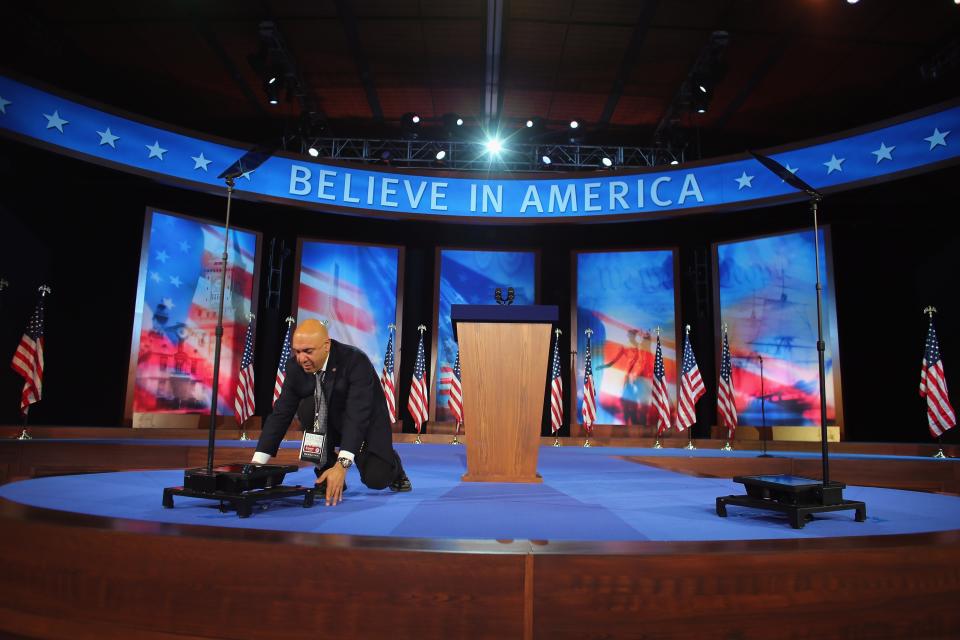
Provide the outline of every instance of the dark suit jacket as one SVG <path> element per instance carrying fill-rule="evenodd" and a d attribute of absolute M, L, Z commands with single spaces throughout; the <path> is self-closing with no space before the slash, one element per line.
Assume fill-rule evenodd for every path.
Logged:
<path fill-rule="evenodd" d="M 386 461 L 393 461 L 392 432 L 385 400 L 378 375 L 368 357 L 357 348 L 331 340 L 331 349 L 322 388 L 328 407 L 328 439 L 334 445 L 358 455 L 362 449 Z M 284 384 L 272 413 L 265 421 L 256 450 L 274 456 L 295 414 L 299 415 L 301 423 L 305 429 L 312 428 L 314 420 L 314 406 L 315 376 L 304 372 L 292 357 L 287 363 Z"/>

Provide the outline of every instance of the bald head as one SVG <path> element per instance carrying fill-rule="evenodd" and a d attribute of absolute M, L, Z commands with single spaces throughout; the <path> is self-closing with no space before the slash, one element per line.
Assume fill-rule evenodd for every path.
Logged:
<path fill-rule="evenodd" d="M 330 352 L 330 340 L 327 328 L 319 321 L 315 319 L 308 319 L 299 325 L 294 332 L 291 345 L 294 356 L 299 364 L 306 373 L 315 373 L 323 367 Z"/>

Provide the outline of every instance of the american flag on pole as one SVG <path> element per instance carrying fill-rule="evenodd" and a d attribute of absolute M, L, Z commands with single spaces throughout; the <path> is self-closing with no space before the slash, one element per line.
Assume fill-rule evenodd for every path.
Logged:
<path fill-rule="evenodd" d="M 563 423 L 563 389 L 559 356 L 559 345 L 560 330 L 557 328 L 552 358 L 551 375 L 551 429 L 554 434 L 558 433 Z"/>
<path fill-rule="evenodd" d="M 738 417 L 735 402 L 734 388 L 732 378 L 732 369 L 728 335 L 725 325 L 724 332 L 721 361 L 718 394 L 718 415 L 720 426 L 728 427 L 728 439 L 733 440 L 737 425 Z"/>
<path fill-rule="evenodd" d="M 585 331 L 587 336 L 585 354 L 582 413 L 582 421 L 589 435 L 592 430 L 592 426 L 596 419 L 596 392 L 593 378 L 591 348 L 591 341 L 590 337 L 593 332 L 590 328 Z"/>
<path fill-rule="evenodd" d="M 254 370 L 253 366 L 254 354 L 255 315 L 251 314 L 247 328 L 244 347 L 241 360 L 234 400 L 234 407 L 238 424 L 242 425 L 253 415 L 255 408 L 254 391 Z"/>
<path fill-rule="evenodd" d="M 423 333 L 426 329 L 423 325 L 419 325 L 420 336 L 411 387 L 408 402 L 408 409 L 414 420 L 416 431 L 420 433 L 422 426 L 428 419 L 428 398 Z"/>
<path fill-rule="evenodd" d="M 291 342 L 292 328 L 295 321 L 291 316 L 286 319 L 288 326 L 286 331 L 276 376 L 272 403 L 275 404 L 280 395 L 285 378 L 285 371 L 287 362 L 291 356 L 292 351 Z"/>
<path fill-rule="evenodd" d="M 662 435 L 670 426 L 670 402 L 667 384 L 665 378 L 665 372 L 659 328 L 657 328 L 657 343 L 653 373 L 652 396 L 652 403 L 656 412 L 657 436 Z"/>
<path fill-rule="evenodd" d="M 945 432 L 956 425 L 956 417 L 949 400 L 943 364 L 941 358 L 938 340 L 933 321 L 932 310 L 929 310 L 930 318 L 921 372 L 920 395 L 927 399 L 927 411 L 929 427 L 932 434 L 939 437 Z"/>
<path fill-rule="evenodd" d="M 698 399 L 704 394 L 705 390 L 697 365 L 689 337 L 690 326 L 686 325 L 682 364 L 680 394 L 677 413 L 677 428 L 681 432 L 696 422 L 695 406 Z"/>
<path fill-rule="evenodd" d="M 19 343 L 11 364 L 13 370 L 24 378 L 25 383 L 22 391 L 20 409 L 23 415 L 27 415 L 30 405 L 41 400 L 44 364 L 44 296 L 51 290 L 44 285 L 40 289 L 41 294 L 34 312 Z"/>
<path fill-rule="evenodd" d="M 464 423 L 463 414 L 461 371 L 460 358 L 458 349 L 450 382 L 449 397 L 448 404 L 451 411 L 457 424 Z"/>
<path fill-rule="evenodd" d="M 381 386 L 384 394 L 390 420 L 391 424 L 397 423 L 396 395 L 395 388 L 395 376 L 394 335 L 395 327 L 391 324 L 389 330 L 389 336 L 384 358 L 384 362 L 380 380 Z"/>

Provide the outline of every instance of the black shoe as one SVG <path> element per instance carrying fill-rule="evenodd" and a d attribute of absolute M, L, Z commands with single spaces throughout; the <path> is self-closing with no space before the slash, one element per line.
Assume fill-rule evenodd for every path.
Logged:
<path fill-rule="evenodd" d="M 409 479 L 402 469 L 399 475 L 389 486 L 390 490 L 394 492 L 408 492 L 412 490 L 412 485 Z"/>

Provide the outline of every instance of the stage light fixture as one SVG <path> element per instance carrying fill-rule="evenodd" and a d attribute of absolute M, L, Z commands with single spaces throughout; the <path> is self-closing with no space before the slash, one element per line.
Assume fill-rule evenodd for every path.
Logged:
<path fill-rule="evenodd" d="M 419 124 L 421 119 L 419 115 L 415 114 L 411 115 L 411 120 L 413 124 Z"/>
<path fill-rule="evenodd" d="M 525 125 L 528 128 L 533 128 L 534 124 L 534 121 L 531 119 L 527 119 Z"/>
<path fill-rule="evenodd" d="M 458 117 L 457 118 L 455 122 L 457 126 L 461 126 L 464 124 L 464 120 L 462 118 Z"/>
<path fill-rule="evenodd" d="M 271 105 L 277 105 L 279 102 L 279 94 L 280 82 L 275 82 L 273 83 L 268 83 L 266 86 L 266 90 L 268 102 Z"/>
<path fill-rule="evenodd" d="M 502 143 L 498 138 L 494 137 L 489 139 L 488 139 L 485 145 L 487 152 L 491 155 L 498 155 L 503 149 Z"/>
<path fill-rule="evenodd" d="M 543 164 L 548 166 L 552 164 L 552 160 L 549 155 L 544 155 L 541 157 L 541 161 Z"/>
<path fill-rule="evenodd" d="M 441 160 L 445 159 L 446 155 L 446 151 L 442 149 L 439 149 L 441 150 L 437 151 L 435 156 L 436 160 Z"/>
<path fill-rule="evenodd" d="M 613 166 L 613 162 L 610 158 L 605 156 L 601 159 L 601 163 L 604 167 L 609 168 Z"/>
<path fill-rule="evenodd" d="M 315 158 L 319 156 L 319 152 L 314 145 L 310 145 L 307 151 L 310 156 Z"/>
<path fill-rule="evenodd" d="M 579 128 L 580 125 L 578 120 L 575 119 L 570 121 L 569 126 L 571 129 L 575 129 Z"/>
<path fill-rule="evenodd" d="M 672 165 L 678 165 L 679 163 L 679 161 L 675 159 L 673 160 L 671 160 L 669 164 Z"/>

